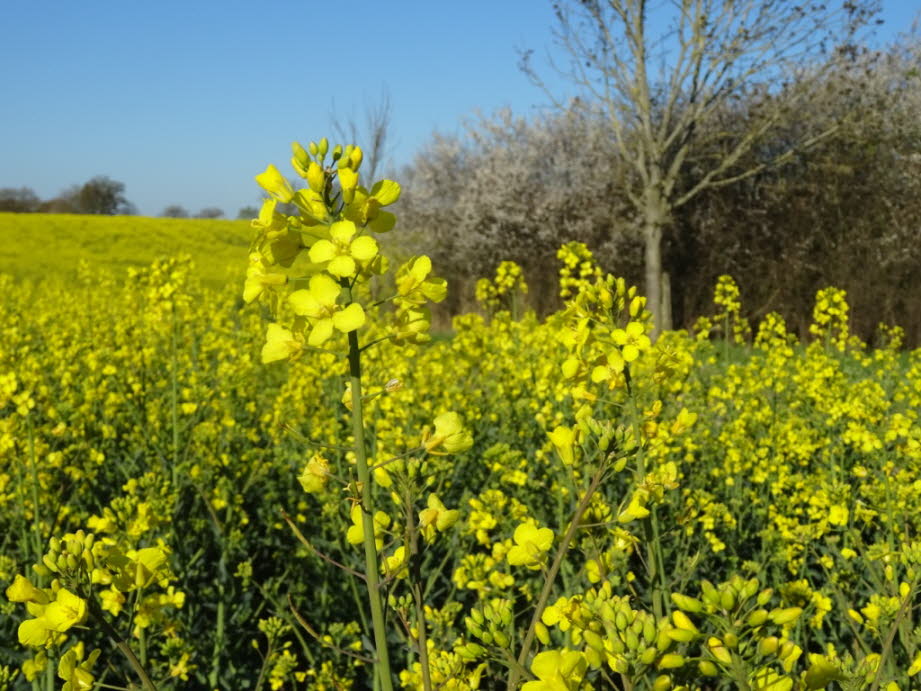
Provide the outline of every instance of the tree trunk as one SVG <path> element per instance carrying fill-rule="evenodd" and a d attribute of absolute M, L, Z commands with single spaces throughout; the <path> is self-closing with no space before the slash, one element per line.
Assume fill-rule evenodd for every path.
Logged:
<path fill-rule="evenodd" d="M 657 186 L 650 186 L 646 192 L 643 225 L 645 284 L 647 307 L 653 314 L 653 330 L 650 336 L 654 340 L 663 329 L 668 327 L 663 319 L 670 309 L 663 310 L 663 299 L 671 299 L 663 290 L 662 241 L 663 232 L 668 216 L 665 202 Z"/>
<path fill-rule="evenodd" d="M 662 276 L 660 304 L 661 322 L 661 331 L 669 331 L 673 329 L 672 302 L 670 276 L 668 272 L 663 271 Z"/>

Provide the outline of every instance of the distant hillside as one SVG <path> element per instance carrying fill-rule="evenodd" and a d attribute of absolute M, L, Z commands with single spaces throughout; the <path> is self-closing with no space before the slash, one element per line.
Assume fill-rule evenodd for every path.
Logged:
<path fill-rule="evenodd" d="M 43 276 L 66 278 L 74 275 L 79 261 L 85 259 L 94 265 L 119 275 L 129 266 L 146 266 L 159 256 L 187 253 L 194 259 L 202 282 L 214 286 L 229 280 L 240 280 L 246 265 L 246 252 L 253 231 L 248 221 L 155 218 L 128 216 L 69 215 L 65 214 L 0 213 L 0 271 L 21 278 L 39 279 Z"/>

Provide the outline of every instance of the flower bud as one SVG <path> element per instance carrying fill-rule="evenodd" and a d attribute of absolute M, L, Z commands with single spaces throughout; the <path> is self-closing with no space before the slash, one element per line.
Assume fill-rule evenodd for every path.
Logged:
<path fill-rule="evenodd" d="M 766 637 L 761 639 L 758 644 L 758 651 L 760 654 L 765 656 L 774 654 L 779 649 L 779 638 L 772 636 L 770 637 Z"/>
<path fill-rule="evenodd" d="M 639 658 L 640 662 L 647 666 L 651 665 L 655 660 L 657 656 L 658 652 L 655 648 L 651 647 L 647 647 L 640 653 Z"/>
<path fill-rule="evenodd" d="M 698 669 L 701 675 L 706 676 L 716 676 L 719 672 L 717 666 L 712 662 L 708 660 L 701 660 L 698 664 Z"/>
<path fill-rule="evenodd" d="M 659 675 L 655 680 L 652 687 L 653 691 L 668 691 L 672 686 L 672 682 L 671 678 L 667 675 Z"/>
<path fill-rule="evenodd" d="M 768 612 L 764 609 L 759 609 L 750 613 L 746 620 L 746 624 L 750 627 L 755 628 L 761 626 L 768 618 Z"/>
<path fill-rule="evenodd" d="M 680 667 L 685 664 L 685 659 L 682 655 L 674 654 L 665 654 L 659 661 L 657 665 L 659 669 L 672 669 Z"/>

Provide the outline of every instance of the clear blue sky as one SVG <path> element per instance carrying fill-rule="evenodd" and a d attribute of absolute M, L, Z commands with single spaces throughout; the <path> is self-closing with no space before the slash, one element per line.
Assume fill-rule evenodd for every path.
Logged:
<path fill-rule="evenodd" d="M 518 48 L 533 48 L 540 55 L 551 49 L 552 14 L 548 0 L 413 0 L 386 2 L 187 0 L 85 0 L 1 0 L 0 13 L 0 187 L 32 187 L 41 198 L 50 198 L 69 186 L 101 174 L 126 183 L 126 195 L 144 215 L 158 215 L 166 205 L 181 204 L 193 213 L 206 206 L 218 206 L 233 218 L 241 206 L 258 204 L 260 192 L 252 178 L 271 161 L 289 175 L 290 141 L 307 141 L 331 133 L 330 110 L 359 119 L 387 88 L 392 102 L 391 141 L 394 165 L 406 164 L 434 130 L 453 134 L 478 109 L 487 114 L 507 105 L 520 114 L 529 114 L 546 99 L 518 70 Z M 884 0 L 886 25 L 877 31 L 881 41 L 908 28 L 921 6 L 921 0 Z"/>

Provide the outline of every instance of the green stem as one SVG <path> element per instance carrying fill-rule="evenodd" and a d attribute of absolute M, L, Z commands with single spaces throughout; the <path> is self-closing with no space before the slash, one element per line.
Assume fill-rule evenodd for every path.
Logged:
<path fill-rule="evenodd" d="M 536 627 L 548 602 L 555 581 L 565 556 L 579 526 L 582 518 L 590 503 L 591 499 L 601 482 L 607 469 L 607 464 L 602 462 L 592 478 L 588 488 L 577 506 L 567 531 L 564 536 L 557 551 L 553 562 L 548 571 L 520 652 L 517 661 L 517 667 L 512 668 L 507 685 L 508 691 L 512 691 L 518 688 L 518 683 L 521 676 L 520 669 L 524 669 L 536 634 Z"/>
<path fill-rule="evenodd" d="M 170 476 L 172 481 L 171 487 L 175 492 L 177 488 L 179 453 L 179 427 L 178 404 L 178 368 L 177 345 L 177 323 L 175 311 L 175 305 L 172 306 L 171 313 L 171 414 L 172 438 L 172 460 Z"/>
<path fill-rule="evenodd" d="M 414 605 L 417 633 L 416 637 L 424 691 L 433 691 L 427 645 L 427 636 L 423 594 L 421 582 L 421 575 L 418 568 L 419 552 L 419 532 L 416 528 L 412 503 L 408 487 L 404 493 L 404 503 L 407 526 L 406 530 L 409 554 L 412 565 L 410 570 L 411 588 Z"/>
<path fill-rule="evenodd" d="M 142 688 L 146 691 L 157 691 L 157 688 L 127 642 L 120 636 L 109 623 L 102 612 L 98 610 L 94 601 L 89 602 L 90 611 L 94 619 L 119 650 L 126 658 L 129 664 L 138 676 L 141 682 Z"/>
<path fill-rule="evenodd" d="M 378 577 L 379 570 L 374 531 L 374 507 L 372 498 L 370 473 L 365 450 L 365 439 L 363 421 L 360 355 L 357 332 L 348 332 L 349 351 L 348 359 L 349 363 L 352 398 L 352 422 L 358 477 L 361 488 L 361 500 L 364 540 L 365 572 L 376 652 L 375 676 L 379 679 L 381 691 L 392 691 L 392 679 L 387 642 L 387 638 Z"/>
<path fill-rule="evenodd" d="M 664 582 L 660 582 L 664 577 L 664 566 L 659 548 L 659 528 L 656 508 L 653 504 L 650 508 L 650 514 L 643 522 L 644 537 L 647 546 L 646 565 L 648 581 L 651 588 L 653 613 L 657 619 L 662 619 L 665 609 Z M 636 467 L 635 484 L 640 486 L 645 480 L 647 471 L 642 441 L 641 411 L 632 386 L 629 369 L 625 367 L 625 378 L 629 397 L 631 401 L 633 410 L 633 425 L 636 448 Z"/>
<path fill-rule="evenodd" d="M 40 486 L 37 468 L 33 429 L 31 416 L 27 416 L 27 423 L 30 465 L 30 470 L 32 485 L 31 489 L 33 506 L 32 508 L 33 520 L 33 536 L 34 548 L 36 557 L 35 562 L 41 563 L 43 552 L 43 542 L 39 509 L 41 505 L 39 501 L 39 490 Z"/>

